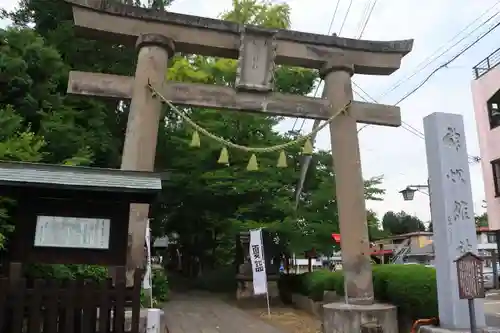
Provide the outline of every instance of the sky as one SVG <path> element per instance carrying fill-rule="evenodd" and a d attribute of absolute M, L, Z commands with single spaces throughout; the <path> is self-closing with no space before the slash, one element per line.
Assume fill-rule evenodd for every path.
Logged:
<path fill-rule="evenodd" d="M 488 18 L 500 10 L 500 0 L 378 0 L 361 39 L 390 40 L 415 39 L 413 51 L 404 58 L 400 69 L 389 76 L 371 76 L 355 75 L 352 80 L 371 97 L 367 97 L 358 88 L 354 88 L 368 99 L 373 98 L 382 104 L 393 104 L 417 86 L 435 69 L 453 57 L 500 19 L 500 15 L 474 32 L 455 46 L 451 46 L 483 23 Z M 427 171 L 424 138 L 405 129 L 376 126 L 367 126 L 359 134 L 363 174 L 365 178 L 383 175 L 384 201 L 378 202 L 367 202 L 367 207 L 374 210 L 380 217 L 387 211 L 405 211 L 426 221 L 430 220 L 429 196 L 416 192 L 414 201 L 404 201 L 399 191 L 411 184 L 427 184 Z M 498 28 L 445 68 L 440 70 L 420 89 L 400 104 L 403 121 L 423 134 L 423 118 L 434 112 L 446 112 L 460 114 L 464 117 L 468 154 L 474 156 L 480 156 L 471 95 L 472 67 L 500 47 L 500 28 Z M 313 0 L 270 1 L 276 3 L 287 2 L 291 8 L 292 29 L 319 34 L 328 34 L 337 1 Z M 342 37 L 357 38 L 361 30 L 363 18 L 368 8 L 375 0 L 339 0 L 340 2 L 330 33 L 336 33 Z M 231 7 L 231 0 L 175 0 L 169 11 L 214 18 Z M 480 163 L 470 165 L 475 212 L 479 214 L 483 212 L 482 201 L 485 197 Z M 311 130 L 312 121 L 307 121 L 302 125 L 302 120 L 287 119 L 278 126 L 281 131 L 302 128 L 305 134 Z M 319 133 L 316 142 L 317 148 L 330 150 L 329 133 L 327 129 Z M 17 0 L 0 0 L 0 8 L 13 9 L 17 4 Z M 458 33 L 475 20 L 478 21 L 453 40 Z M 6 26 L 9 22 L 0 20 L 0 28 Z M 398 87 L 392 89 L 400 80 L 404 80 Z M 483 13 L 494 6 L 487 14 Z"/>

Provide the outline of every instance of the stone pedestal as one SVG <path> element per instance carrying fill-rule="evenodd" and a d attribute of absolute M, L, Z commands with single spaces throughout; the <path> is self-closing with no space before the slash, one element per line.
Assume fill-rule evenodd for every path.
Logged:
<path fill-rule="evenodd" d="M 432 326 L 423 326 L 419 328 L 418 333 L 471 333 L 470 329 L 458 330 L 446 329 L 438 327 Z M 477 329 L 475 333 L 500 333 L 500 328 L 497 328 L 487 327 L 485 328 L 481 328 Z"/>
<path fill-rule="evenodd" d="M 250 279 L 250 281 L 239 281 L 236 293 L 236 299 L 239 300 L 251 298 L 265 298 L 267 295 L 254 295 L 253 288 L 253 283 Z M 279 297 L 279 292 L 277 284 L 277 281 L 268 281 L 268 288 L 269 298 Z"/>
<path fill-rule="evenodd" d="M 339 303 L 324 304 L 323 308 L 323 333 L 350 333 L 361 332 L 362 326 L 366 324 L 376 324 L 382 327 L 383 333 L 398 333 L 397 310 L 395 306 L 384 304 L 358 305 Z"/>

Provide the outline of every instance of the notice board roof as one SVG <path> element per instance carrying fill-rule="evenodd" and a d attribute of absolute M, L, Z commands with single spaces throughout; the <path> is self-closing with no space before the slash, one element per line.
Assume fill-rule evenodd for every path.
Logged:
<path fill-rule="evenodd" d="M 0 187 L 17 188 L 44 188 L 59 189 L 82 190 L 98 192 L 106 191 L 111 192 L 159 192 L 162 188 L 162 178 L 165 179 L 165 175 L 160 173 L 133 171 L 127 171 L 116 169 L 109 169 L 88 167 L 56 165 L 34 163 L 12 162 L 0 161 Z"/>

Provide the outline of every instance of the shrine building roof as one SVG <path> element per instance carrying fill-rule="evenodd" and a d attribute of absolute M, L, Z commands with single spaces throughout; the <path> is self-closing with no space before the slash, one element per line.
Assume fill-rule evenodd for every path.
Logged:
<path fill-rule="evenodd" d="M 151 172 L 127 171 L 116 169 L 109 169 L 88 167 L 56 165 L 34 163 L 14 162 L 0 161 L 0 187 L 25 187 L 54 188 L 96 191 L 125 192 L 158 191 L 162 190 L 162 181 L 166 176 L 163 174 Z"/>

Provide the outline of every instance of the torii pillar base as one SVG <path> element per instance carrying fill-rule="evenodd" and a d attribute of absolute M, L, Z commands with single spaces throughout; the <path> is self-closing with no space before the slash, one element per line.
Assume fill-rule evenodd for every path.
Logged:
<path fill-rule="evenodd" d="M 342 303 L 329 303 L 323 306 L 323 333 L 347 333 L 362 332 L 362 329 L 365 324 L 374 324 L 381 328 L 381 332 L 388 333 L 399 333 L 397 317 L 397 307 L 392 305 L 376 303 L 369 305 L 357 305 Z"/>

